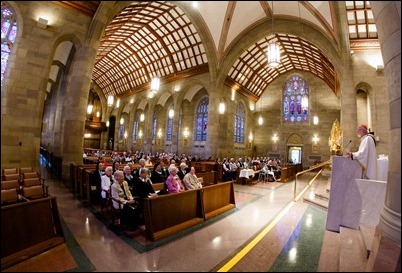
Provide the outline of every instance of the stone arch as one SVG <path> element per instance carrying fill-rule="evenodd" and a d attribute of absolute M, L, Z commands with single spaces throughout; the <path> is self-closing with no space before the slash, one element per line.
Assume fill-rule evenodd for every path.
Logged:
<path fill-rule="evenodd" d="M 303 139 L 300 134 L 294 133 L 290 135 L 287 140 L 287 145 L 303 145 Z"/>

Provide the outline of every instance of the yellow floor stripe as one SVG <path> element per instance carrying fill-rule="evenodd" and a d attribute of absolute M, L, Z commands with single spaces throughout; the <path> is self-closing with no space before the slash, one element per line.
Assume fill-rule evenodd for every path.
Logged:
<path fill-rule="evenodd" d="M 227 272 L 234 266 L 256 245 L 261 241 L 264 237 L 282 218 L 288 211 L 299 199 L 307 190 L 311 184 L 311 181 L 297 196 L 294 201 L 289 202 L 287 205 L 274 219 L 264 230 L 260 233 L 245 247 L 231 259 L 223 266 L 219 269 L 218 268 L 217 272 Z"/>
<path fill-rule="evenodd" d="M 217 271 L 218 272 L 227 272 L 241 260 L 256 244 L 260 242 L 265 235 L 272 229 L 287 212 L 293 205 L 295 202 L 292 201 L 286 206 L 264 230 L 260 233 L 244 248 L 238 253 L 236 255 Z"/>

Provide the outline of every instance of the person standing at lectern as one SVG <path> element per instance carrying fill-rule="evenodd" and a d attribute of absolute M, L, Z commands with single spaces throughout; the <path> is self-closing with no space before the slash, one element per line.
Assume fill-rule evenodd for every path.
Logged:
<path fill-rule="evenodd" d="M 358 151 L 354 152 L 347 151 L 346 154 L 348 156 L 353 160 L 355 160 L 362 166 L 363 170 L 363 179 L 377 180 L 377 156 L 376 149 L 375 144 L 376 146 L 375 140 L 373 135 L 368 133 L 367 125 L 363 124 L 360 124 L 357 129 L 358 135 L 361 140 Z"/>

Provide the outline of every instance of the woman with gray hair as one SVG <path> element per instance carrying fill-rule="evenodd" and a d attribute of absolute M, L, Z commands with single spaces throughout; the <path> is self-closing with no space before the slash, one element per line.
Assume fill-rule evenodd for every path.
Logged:
<path fill-rule="evenodd" d="M 120 214 L 121 223 L 129 228 L 134 229 L 138 227 L 139 219 L 137 209 L 135 206 L 136 202 L 131 194 L 127 183 L 124 179 L 124 175 L 123 171 L 116 170 L 114 174 L 114 179 L 115 177 L 116 182 L 112 184 L 111 189 L 111 195 L 114 209 L 116 209 Z"/>
<path fill-rule="evenodd" d="M 185 188 L 182 182 L 177 174 L 178 170 L 178 168 L 173 164 L 171 164 L 168 169 L 170 175 L 168 177 L 166 181 L 166 183 L 169 195 L 171 193 L 177 193 L 185 191 Z"/>

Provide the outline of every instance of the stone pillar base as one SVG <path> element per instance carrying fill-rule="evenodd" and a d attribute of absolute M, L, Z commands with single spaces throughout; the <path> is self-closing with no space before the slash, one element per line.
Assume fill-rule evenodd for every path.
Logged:
<path fill-rule="evenodd" d="M 374 237 L 372 246 L 372 250 L 370 254 L 369 259 L 366 266 L 366 272 L 401 272 L 401 267 L 400 260 L 401 246 L 397 244 L 393 241 L 381 235 L 377 227 Z"/>

